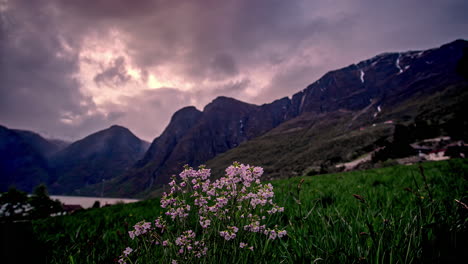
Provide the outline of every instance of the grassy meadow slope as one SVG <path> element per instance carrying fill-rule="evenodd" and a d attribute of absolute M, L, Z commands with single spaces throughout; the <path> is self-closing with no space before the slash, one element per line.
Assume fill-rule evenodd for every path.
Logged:
<path fill-rule="evenodd" d="M 422 164 L 424 178 L 418 165 L 390 167 L 370 170 L 314 176 L 304 176 L 272 181 L 275 188 L 276 202 L 285 208 L 285 213 L 275 222 L 280 226 L 285 226 L 288 231 L 288 238 L 276 244 L 265 244 L 263 248 L 258 248 L 246 260 L 257 263 L 310 263 L 316 261 L 327 263 L 413 263 L 428 262 L 455 263 L 466 256 L 466 249 L 468 245 L 468 211 L 455 201 L 455 199 L 468 204 L 468 159 L 454 159 L 446 161 Z M 111 263 L 127 245 L 133 246 L 126 232 L 140 220 L 152 221 L 162 212 L 157 199 L 143 202 L 82 211 L 70 216 L 56 217 L 34 222 L 34 229 L 38 240 L 42 242 L 47 263 Z M 236 263 L 230 256 L 217 256 L 218 259 L 228 259 Z M 199 263 L 209 263 L 209 259 L 203 260 Z"/>

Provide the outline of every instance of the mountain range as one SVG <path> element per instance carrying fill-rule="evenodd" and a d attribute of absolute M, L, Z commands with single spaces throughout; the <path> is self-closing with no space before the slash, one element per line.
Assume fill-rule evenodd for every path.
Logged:
<path fill-rule="evenodd" d="M 42 183 L 46 184 L 52 194 L 64 194 L 79 193 L 79 189 L 117 176 L 130 167 L 143 156 L 148 147 L 149 143 L 139 139 L 126 128 L 114 125 L 107 129 L 97 132 L 71 144 L 63 141 L 46 139 L 33 132 L 9 129 L 0 125 L 0 191 L 6 191 L 11 185 L 26 192 L 32 192 L 33 188 Z"/>
<path fill-rule="evenodd" d="M 186 107 L 176 112 L 162 134 L 149 145 L 136 137 L 126 128 L 115 126 L 96 133 L 67 146 L 46 140 L 31 132 L 22 132 L 0 127 L 0 186 L 2 190 L 13 184 L 19 188 L 29 191 L 37 182 L 45 182 L 54 194 L 68 194 L 147 197 L 157 195 L 159 190 L 169 181 L 171 175 L 177 174 L 186 163 L 192 166 L 207 164 L 217 176 L 234 160 L 265 167 L 266 178 L 277 178 L 308 174 L 322 173 L 335 170 L 337 164 L 350 161 L 373 151 L 384 148 L 403 155 L 404 150 L 391 147 L 407 145 L 411 141 L 444 135 L 467 141 L 467 127 L 468 41 L 457 40 L 440 47 L 428 50 L 381 54 L 372 58 L 328 73 L 298 93 L 260 106 L 225 97 L 217 97 L 201 111 L 193 107 Z"/>

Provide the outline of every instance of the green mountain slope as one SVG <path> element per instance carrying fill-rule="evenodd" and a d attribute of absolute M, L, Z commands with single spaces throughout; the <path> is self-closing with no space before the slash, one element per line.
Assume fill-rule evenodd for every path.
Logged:
<path fill-rule="evenodd" d="M 415 140 L 440 136 L 450 136 L 456 139 L 468 140 L 467 133 L 468 126 L 467 118 L 464 113 L 468 113 L 468 85 L 463 84 L 449 87 L 433 94 L 426 95 L 422 94 L 403 101 L 391 108 L 382 109 L 378 116 L 374 118 L 374 112 L 369 110 L 360 113 L 344 111 L 320 114 L 312 113 L 298 117 L 279 126 L 263 136 L 251 140 L 242 144 L 238 147 L 220 155 L 206 163 L 215 173 L 219 173 L 234 161 L 253 164 L 264 167 L 269 178 L 284 178 L 296 175 L 322 173 L 330 171 L 336 171 L 335 164 L 351 161 L 389 143 L 400 144 L 394 141 L 395 126 L 403 126 L 409 129 L 408 140 Z M 390 119 L 392 124 L 386 124 Z"/>

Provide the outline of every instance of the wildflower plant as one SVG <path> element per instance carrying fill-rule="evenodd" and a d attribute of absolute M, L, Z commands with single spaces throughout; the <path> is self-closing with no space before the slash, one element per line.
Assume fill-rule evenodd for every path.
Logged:
<path fill-rule="evenodd" d="M 119 263 L 142 263 L 151 262 L 172 263 L 207 263 L 228 259 L 232 262 L 246 262 L 257 255 L 265 254 L 267 247 L 287 235 L 287 231 L 277 225 L 271 226 L 271 222 L 277 222 L 278 214 L 283 212 L 284 208 L 279 206 L 273 202 L 274 194 L 272 184 L 262 184 L 260 179 L 263 173 L 263 168 L 235 163 L 227 168 L 225 176 L 216 180 L 211 178 L 210 169 L 201 166 L 196 170 L 186 165 L 183 171 L 169 183 L 170 193 L 164 193 L 160 201 L 161 207 L 166 211 L 152 222 L 143 221 L 136 224 L 129 234 L 134 248 L 126 247 L 119 259 Z M 235 259 L 236 257 L 242 256 L 243 260 Z"/>

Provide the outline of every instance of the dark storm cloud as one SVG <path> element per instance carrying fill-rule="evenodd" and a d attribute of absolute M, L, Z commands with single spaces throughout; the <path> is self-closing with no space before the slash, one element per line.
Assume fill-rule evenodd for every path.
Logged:
<path fill-rule="evenodd" d="M 310 26 L 305 23 L 299 7 L 295 1 L 263 0 L 259 1 L 203 1 L 203 5 L 196 1 L 154 1 L 150 3 L 145 2 L 135 6 L 131 1 L 99 1 L 96 5 L 91 1 L 76 1 L 63 7 L 68 13 L 74 15 L 70 18 L 90 30 L 97 30 L 101 27 L 109 28 L 114 27 L 125 32 L 130 37 L 126 47 L 142 68 L 160 65 L 170 60 L 181 60 L 184 65 L 179 69 L 181 74 L 187 74 L 197 79 L 212 78 L 211 74 L 219 76 L 219 72 L 211 71 L 207 67 L 214 64 L 220 64 L 222 72 L 228 75 L 235 74 L 238 70 L 237 60 L 246 63 L 262 58 L 264 54 L 256 53 L 257 49 L 277 43 L 281 45 L 285 42 L 293 49 L 294 43 L 300 40 L 301 35 L 305 33 L 304 26 Z M 139 8 L 140 16 L 135 15 Z M 132 11 L 125 12 L 127 8 Z"/>
<path fill-rule="evenodd" d="M 45 131 L 57 136 L 64 135 L 77 138 L 119 122 L 149 140 L 162 131 L 174 110 L 194 103 L 200 108 L 218 95 L 232 96 L 252 103 L 265 103 L 301 90 L 327 72 L 373 56 L 382 52 L 435 47 L 458 38 L 468 38 L 467 0 L 372 1 L 368 0 L 342 1 L 319 0 L 315 1 L 253 0 L 223 1 L 216 0 L 194 1 L 141 0 L 137 1 L 113 0 L 80 1 L 42 0 L 30 1 L 12 0 L 0 0 L 0 123 L 12 127 Z M 192 84 L 192 90 L 181 90 L 177 87 L 146 91 L 142 90 L 105 106 L 107 113 L 97 112 L 97 106 L 90 95 L 83 92 L 83 85 L 78 78 L 80 55 L 88 38 L 105 41 L 110 47 L 114 41 L 110 32 L 119 32 L 126 56 L 118 55 L 91 76 L 98 85 L 118 88 L 129 83 L 130 77 L 126 71 L 130 63 L 139 69 L 144 83 L 148 80 L 154 68 L 164 68 L 165 79 L 178 78 Z M 66 120 L 79 120 L 72 124 Z"/>
<path fill-rule="evenodd" d="M 124 116 L 125 116 L 125 112 L 114 111 L 116 112 L 111 112 L 107 115 L 107 119 L 111 122 L 117 121 L 119 119 Z"/>
<path fill-rule="evenodd" d="M 129 81 L 131 80 L 131 76 L 127 74 L 125 63 L 125 59 L 123 57 L 119 57 L 113 61 L 109 67 L 105 69 L 94 77 L 94 81 L 99 85 L 102 83 L 104 83 L 108 85 L 117 86 L 124 84 Z"/>
<path fill-rule="evenodd" d="M 80 83 L 72 76 L 77 70 L 77 53 L 66 48 L 68 44 L 58 28 L 60 21 L 56 21 L 52 14 L 52 8 L 41 1 L 7 1 L 8 10 L 1 13 L 1 26 L 3 34 L 2 38 L 0 80 L 0 122 L 15 127 L 42 130 L 46 128 L 52 131 L 63 129 L 60 119 L 63 114 L 81 115 L 85 110 L 81 106 L 93 107 L 92 101 L 87 97 L 81 94 L 79 90 Z"/>
<path fill-rule="evenodd" d="M 226 94 L 229 96 L 235 97 L 235 94 L 238 94 L 243 92 L 247 89 L 249 89 L 250 81 L 249 79 L 242 79 L 242 80 L 230 82 L 225 84 L 220 87 L 219 87 L 215 90 L 221 94 Z"/>
<path fill-rule="evenodd" d="M 134 1 L 122 0 L 108 0 L 76 1 L 65 1 L 57 0 L 56 3 L 62 9 L 66 11 L 79 13 L 81 17 L 92 22 L 111 19 L 132 18 L 136 18 L 147 15 L 152 14 L 157 6 L 159 2 L 174 2 L 172 1 L 165 1 L 143 0 Z"/>
<path fill-rule="evenodd" d="M 211 66 L 214 71 L 215 75 L 225 75 L 230 76 L 239 74 L 238 73 L 238 69 L 234 59 L 231 55 L 222 53 L 223 54 L 216 54 L 212 61 Z"/>

